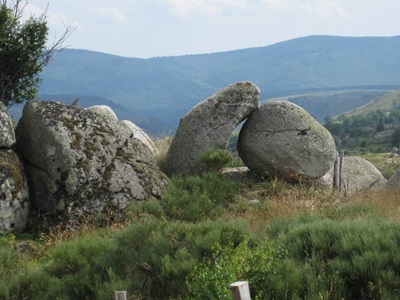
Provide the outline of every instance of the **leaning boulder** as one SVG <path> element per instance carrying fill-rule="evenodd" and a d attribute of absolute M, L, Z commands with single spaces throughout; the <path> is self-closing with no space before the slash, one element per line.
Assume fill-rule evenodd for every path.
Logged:
<path fill-rule="evenodd" d="M 0 148 L 8 148 L 12 147 L 15 143 L 16 142 L 14 128 L 12 122 L 12 120 L 10 116 L 2 103 L 0 101 Z"/>
<path fill-rule="evenodd" d="M 243 126 L 240 133 L 238 143 L 238 148 L 239 154 L 245 164 L 253 172 L 259 175 L 267 177 L 279 177 L 286 180 L 295 180 L 299 177 L 314 178 L 320 178 L 327 173 L 333 164 L 337 154 L 333 138 L 329 132 L 302 108 L 292 103 L 284 101 L 276 101 L 267 103 L 250 116 Z"/>
<path fill-rule="evenodd" d="M 25 177 L 23 166 L 17 154 L 11 150 L 2 150 L 0 152 L 0 228 L 0 232 L 19 232 L 25 229 L 26 224 L 29 212 L 29 195 L 27 181 Z"/>
<path fill-rule="evenodd" d="M 54 102 L 44 102 L 30 101 L 24 108 L 23 115 L 17 126 L 17 139 L 20 152 L 27 161 L 26 169 L 31 192 L 31 201 L 37 209 L 52 214 L 58 213 L 91 214 L 103 211 L 108 208 L 119 210 L 125 208 L 129 202 L 161 197 L 165 191 L 168 183 L 168 178 L 155 167 L 155 160 L 153 155 L 146 146 L 137 139 L 133 138 L 132 132 L 120 124 L 108 114 Z"/>
<path fill-rule="evenodd" d="M 178 173 L 190 174 L 201 173 L 205 168 L 200 159 L 201 155 L 205 150 L 212 149 L 225 149 L 232 131 L 245 119 L 259 107 L 260 90 L 257 86 L 250 82 L 240 82 L 231 85 L 219 91 L 190 110 L 181 120 L 175 136 L 168 151 L 165 164 L 167 173 L 171 174 Z"/>

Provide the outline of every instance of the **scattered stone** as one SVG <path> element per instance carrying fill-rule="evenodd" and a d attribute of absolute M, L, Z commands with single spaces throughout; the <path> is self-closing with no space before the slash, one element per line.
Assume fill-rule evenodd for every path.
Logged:
<path fill-rule="evenodd" d="M 286 180 L 296 180 L 300 177 L 311 178 L 321 178 L 332 167 L 337 155 L 333 138 L 329 132 L 302 108 L 292 103 L 285 101 L 269 102 L 254 112 L 244 124 L 239 136 L 238 147 L 239 154 L 245 164 L 253 172 L 259 175 L 270 178 L 277 177 Z"/>
<path fill-rule="evenodd" d="M 129 202 L 161 197 L 165 191 L 169 182 L 167 177 L 159 171 L 155 164 L 154 156 L 145 145 L 133 136 L 132 132 L 122 125 L 109 113 L 103 114 L 109 109 L 101 110 L 87 109 L 55 102 L 43 102 L 31 101 L 25 105 L 22 117 L 17 125 L 17 141 L 20 152 L 27 162 L 26 170 L 31 192 L 31 201 L 39 211 L 54 215 L 59 214 L 70 217 L 102 212 L 107 209 L 120 210 L 125 208 Z"/>
<path fill-rule="evenodd" d="M 259 107 L 260 90 L 257 86 L 250 82 L 240 82 L 231 85 L 219 91 L 190 110 L 181 120 L 178 129 L 167 154 L 166 161 L 166 170 L 168 174 L 174 174 L 178 173 L 189 174 L 194 174 L 204 172 L 204 166 L 200 159 L 202 153 L 209 149 L 225 149 L 232 131 L 245 119 Z"/>
<path fill-rule="evenodd" d="M 29 194 L 27 181 L 25 177 L 23 166 L 18 156 L 14 151 L 1 149 L 0 152 L 0 232 L 19 232 L 24 231 L 27 220 L 30 206 L 29 203 Z"/>

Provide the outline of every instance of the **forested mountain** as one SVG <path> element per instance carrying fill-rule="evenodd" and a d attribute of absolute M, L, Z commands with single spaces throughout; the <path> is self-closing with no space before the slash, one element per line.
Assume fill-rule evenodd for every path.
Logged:
<path fill-rule="evenodd" d="M 67 49 L 58 54 L 53 62 L 47 66 L 42 74 L 43 83 L 40 89 L 40 94 L 63 94 L 86 95 L 103 97 L 118 103 L 134 113 L 139 113 L 159 118 L 176 125 L 186 111 L 218 90 L 234 82 L 248 80 L 257 84 L 261 89 L 263 100 L 275 97 L 312 91 L 341 89 L 345 87 L 363 89 L 389 89 L 400 88 L 400 36 L 392 37 L 359 37 L 311 36 L 278 43 L 270 46 L 210 54 L 169 57 L 159 57 L 147 59 L 129 58 L 82 50 Z"/>

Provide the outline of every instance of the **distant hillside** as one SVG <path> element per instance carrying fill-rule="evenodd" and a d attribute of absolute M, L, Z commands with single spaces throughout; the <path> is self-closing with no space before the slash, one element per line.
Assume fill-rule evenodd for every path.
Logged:
<path fill-rule="evenodd" d="M 388 93 L 390 91 L 380 90 L 337 90 L 335 91 L 319 92 L 297 95 L 293 95 L 269 99 L 274 100 L 289 101 L 298 105 L 303 108 L 315 118 L 322 123 L 327 116 L 334 116 L 343 112 L 357 108 L 380 96 Z"/>
<path fill-rule="evenodd" d="M 252 81 L 260 87 L 262 92 L 261 98 L 265 100 L 270 98 L 313 91 L 341 89 L 345 87 L 363 89 L 391 89 L 400 88 L 400 37 L 365 37 L 361 38 L 324 36 L 311 36 L 287 41 L 265 47 L 253 48 L 212 54 L 165 57 L 147 59 L 127 58 L 89 51 L 67 49 L 58 54 L 55 59 L 42 73 L 43 83 L 40 89 L 40 94 L 60 94 L 89 95 L 107 98 L 125 107 L 132 112 L 157 112 L 159 118 L 176 126 L 183 115 L 192 107 L 218 90 L 234 82 L 248 80 Z"/>
<path fill-rule="evenodd" d="M 332 117 L 326 119 L 325 126 L 334 136 L 338 147 L 352 151 L 368 150 L 371 151 L 385 152 L 390 151 L 391 147 L 400 147 L 400 90 L 377 97 L 366 104 L 360 107 L 345 113 Z"/>
<path fill-rule="evenodd" d="M 93 96 L 80 96 L 76 94 L 75 95 L 55 94 L 49 95 L 45 94 L 40 96 L 40 100 L 45 101 L 55 101 L 59 102 L 70 103 L 79 97 L 81 97 L 76 105 L 85 108 L 96 105 L 108 105 L 115 113 L 119 120 L 129 120 L 133 122 L 149 133 L 156 134 L 161 134 L 165 133 L 165 128 L 172 128 L 173 125 L 162 121 L 147 112 L 138 112 L 133 113 L 124 107 L 106 98 Z M 23 105 L 15 105 L 10 108 L 9 112 L 15 121 L 19 120 L 22 115 Z"/>

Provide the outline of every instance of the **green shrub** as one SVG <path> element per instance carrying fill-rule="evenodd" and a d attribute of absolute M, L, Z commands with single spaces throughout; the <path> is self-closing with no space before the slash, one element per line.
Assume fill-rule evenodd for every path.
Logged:
<path fill-rule="evenodd" d="M 201 162 L 205 165 L 205 169 L 208 171 L 212 171 L 217 172 L 223 168 L 227 166 L 233 161 L 233 157 L 231 153 L 229 151 L 221 149 L 208 149 L 202 153 L 200 157 Z"/>
<path fill-rule="evenodd" d="M 397 299 L 400 295 L 398 288 L 400 281 L 400 255 L 398 250 L 400 243 L 400 223 L 373 218 L 364 219 L 360 218 L 352 219 L 348 218 L 338 221 L 319 217 L 303 216 L 300 219 L 276 223 L 271 225 L 271 235 L 288 250 L 290 261 L 286 262 L 287 267 L 291 266 L 290 270 L 279 270 L 276 277 L 272 279 L 270 289 L 279 285 L 282 279 L 286 285 L 296 281 L 298 283 L 287 291 L 292 294 L 296 288 L 296 294 L 304 298 L 315 298 L 318 294 L 327 295 L 329 299 Z M 299 278 L 293 280 L 294 276 Z"/>
<path fill-rule="evenodd" d="M 196 264 L 202 261 L 203 257 L 210 257 L 212 250 L 212 246 L 216 243 L 226 246 L 230 244 L 237 245 L 248 236 L 248 228 L 242 223 L 236 222 L 212 221 L 196 224 L 177 222 L 162 222 L 150 219 L 141 224 L 134 224 L 117 237 L 117 249 L 116 256 L 120 262 L 120 273 L 130 280 L 130 284 L 127 288 L 130 294 L 140 291 L 141 295 L 144 299 L 175 299 L 179 296 L 185 294 L 185 278 L 193 269 Z"/>
<path fill-rule="evenodd" d="M 224 209 L 228 203 L 232 202 L 241 189 L 241 184 L 216 173 L 205 173 L 200 176 L 187 176 L 189 177 L 176 176 L 172 178 L 172 183 L 162 201 L 163 208 L 167 216 L 170 218 L 186 221 L 195 222 L 208 218 L 216 218 L 222 215 Z"/>
<path fill-rule="evenodd" d="M 251 292 L 253 299 L 263 299 L 267 293 L 265 287 L 269 277 L 274 276 L 277 270 L 277 266 L 287 253 L 281 248 L 267 241 L 264 241 L 255 247 L 250 247 L 248 241 L 244 241 L 237 247 L 232 246 L 224 247 L 218 244 L 215 245 L 212 260 L 206 260 L 202 263 L 196 266 L 188 278 L 186 282 L 188 290 L 188 299 L 232 299 L 232 295 L 229 289 L 229 284 L 238 281 L 245 280 L 249 281 Z"/>

